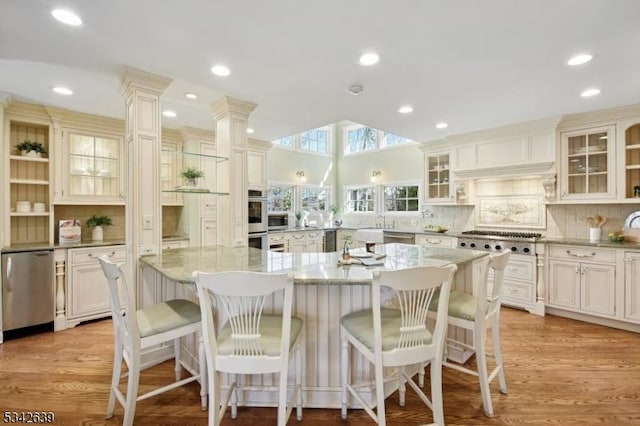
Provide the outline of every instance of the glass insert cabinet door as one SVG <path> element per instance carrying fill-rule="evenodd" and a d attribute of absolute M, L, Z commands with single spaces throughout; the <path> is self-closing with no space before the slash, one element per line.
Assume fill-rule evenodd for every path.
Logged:
<path fill-rule="evenodd" d="M 613 129 L 608 127 L 579 132 L 572 132 L 564 135 L 562 148 L 565 155 L 563 155 L 566 180 L 563 196 L 567 198 L 592 197 L 600 197 L 613 196 L 613 184 L 615 180 L 615 172 L 611 162 L 615 159 L 612 149 L 615 144 Z"/>
<path fill-rule="evenodd" d="M 81 134 L 70 134 L 68 142 L 68 156 L 69 172 L 68 187 L 69 195 L 79 196 L 120 197 L 120 155 L 121 139 Z"/>

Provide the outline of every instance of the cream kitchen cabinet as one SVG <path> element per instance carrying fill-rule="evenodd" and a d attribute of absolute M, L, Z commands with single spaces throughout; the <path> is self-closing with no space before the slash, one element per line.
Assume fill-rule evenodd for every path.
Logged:
<path fill-rule="evenodd" d="M 640 116 L 633 119 L 623 121 L 620 126 L 620 130 L 623 141 L 624 152 L 621 161 L 622 167 L 619 168 L 623 173 L 620 186 L 624 190 L 624 194 L 620 194 L 624 198 L 634 202 L 640 202 Z"/>
<path fill-rule="evenodd" d="M 624 316 L 625 320 L 631 321 L 636 323 L 640 323 L 640 251 L 625 251 L 623 259 L 624 261 L 624 283 L 625 299 Z"/>
<path fill-rule="evenodd" d="M 528 310 L 529 312 L 536 313 L 536 257 L 525 255 L 512 255 L 504 272 L 502 292 L 502 304 L 516 307 Z M 492 270 L 489 273 L 489 278 L 492 282 L 494 274 Z"/>
<path fill-rule="evenodd" d="M 420 245 L 431 247 L 436 247 L 453 248 L 457 246 L 457 238 L 455 237 L 447 236 L 439 234 L 416 234 L 415 239 L 415 244 Z"/>
<path fill-rule="evenodd" d="M 555 245 L 551 244 L 549 248 L 549 279 L 548 306 L 593 315 L 614 318 L 616 313 L 616 250 L 581 246 Z"/>
<path fill-rule="evenodd" d="M 615 125 L 561 132 L 560 137 L 560 170 L 559 193 L 560 201 L 593 200 L 603 200 L 616 198 Z"/>
<path fill-rule="evenodd" d="M 56 183 L 54 193 L 54 203 L 59 204 L 124 204 L 124 175 L 123 136 L 113 133 L 107 133 L 69 128 L 64 128 L 62 132 L 62 148 L 61 163 L 55 166 L 60 168 L 56 175 Z"/>
<path fill-rule="evenodd" d="M 455 201 L 452 178 L 451 167 L 451 152 L 441 152 L 439 153 L 426 153 L 424 156 L 424 185 L 425 191 L 424 198 L 426 203 L 451 203 Z"/>
<path fill-rule="evenodd" d="M 287 244 L 289 252 L 302 252 L 306 253 L 319 252 L 323 252 L 324 242 L 324 231 L 320 230 L 315 231 L 304 231 L 288 232 L 287 235 L 288 244 Z"/>
<path fill-rule="evenodd" d="M 98 258 L 105 255 L 111 260 L 117 262 L 125 262 L 125 245 L 120 245 L 87 248 L 69 249 L 67 253 L 67 278 L 66 307 L 67 327 L 72 327 L 83 321 L 110 316 L 110 306 L 108 285 L 100 264 Z"/>
<path fill-rule="evenodd" d="M 8 114 L 5 128 L 8 134 L 5 139 L 8 145 L 8 158 L 5 158 L 4 178 L 7 183 L 5 187 L 5 229 L 6 241 L 12 244 L 48 243 L 53 240 L 50 224 L 50 175 L 51 169 L 49 156 L 50 148 L 50 128 L 47 124 L 36 122 L 25 122 L 15 119 Z M 39 157 L 23 156 L 14 147 L 26 140 L 41 143 L 47 152 Z M 35 203 L 44 204 L 44 211 L 35 211 Z M 17 207 L 18 202 L 27 202 L 24 206 Z"/>
<path fill-rule="evenodd" d="M 163 241 L 162 244 L 162 249 L 165 250 L 169 250 L 173 249 L 184 248 L 189 246 L 189 241 L 187 240 L 176 240 L 174 241 Z"/>
<path fill-rule="evenodd" d="M 266 181 L 267 177 L 266 167 L 267 161 L 266 156 L 266 152 L 249 151 L 247 153 L 247 176 L 248 180 L 247 183 L 249 188 L 256 189 L 265 189 L 267 185 Z"/>

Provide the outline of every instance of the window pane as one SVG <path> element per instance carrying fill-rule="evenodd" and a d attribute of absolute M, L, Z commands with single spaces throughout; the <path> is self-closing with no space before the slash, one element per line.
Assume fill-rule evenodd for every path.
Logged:
<path fill-rule="evenodd" d="M 268 188 L 267 201 L 268 207 L 268 211 L 281 212 L 292 212 L 292 202 L 293 186 L 273 186 Z"/>
<path fill-rule="evenodd" d="M 348 198 L 347 201 L 347 211 L 354 212 L 374 212 L 374 192 L 373 187 L 366 187 L 364 188 L 350 189 L 347 193 Z"/>
<path fill-rule="evenodd" d="M 369 127 L 358 127 L 360 128 L 350 129 L 347 132 L 347 142 L 345 145 L 345 153 L 353 153 L 376 149 L 377 147 L 377 130 Z"/>
<path fill-rule="evenodd" d="M 321 153 L 327 153 L 327 147 L 328 131 L 324 129 L 313 129 L 308 131 L 307 131 L 300 134 L 300 149 L 305 150 Z"/>
<path fill-rule="evenodd" d="M 327 188 L 311 187 L 301 187 L 301 209 L 305 211 L 327 211 L 327 200 L 328 192 Z"/>
<path fill-rule="evenodd" d="M 293 136 L 290 136 L 283 138 L 273 141 L 274 144 L 277 144 L 288 147 L 293 147 Z"/>
<path fill-rule="evenodd" d="M 419 207 L 418 185 L 412 185 L 410 186 L 384 186 L 384 211 L 400 211 L 404 212 L 411 211 L 418 211 Z"/>
<path fill-rule="evenodd" d="M 390 133 L 385 133 L 383 137 L 383 142 L 382 144 L 384 147 L 393 146 L 410 142 L 410 140 L 406 138 Z"/>

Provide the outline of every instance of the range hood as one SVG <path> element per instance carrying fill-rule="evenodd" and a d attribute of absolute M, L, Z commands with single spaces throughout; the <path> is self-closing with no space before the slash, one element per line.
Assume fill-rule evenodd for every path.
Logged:
<path fill-rule="evenodd" d="M 541 176 L 542 177 L 553 175 L 555 174 L 555 163 L 552 161 L 544 161 L 540 162 L 530 162 L 477 168 L 469 169 L 460 169 L 452 171 L 457 180 L 517 177 Z"/>

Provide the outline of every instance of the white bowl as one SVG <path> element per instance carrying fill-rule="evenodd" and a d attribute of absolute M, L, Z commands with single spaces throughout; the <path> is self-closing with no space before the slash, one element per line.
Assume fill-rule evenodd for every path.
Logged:
<path fill-rule="evenodd" d="M 31 205 L 30 201 L 17 201 L 16 204 L 16 212 L 21 213 L 29 213 L 31 210 Z"/>

